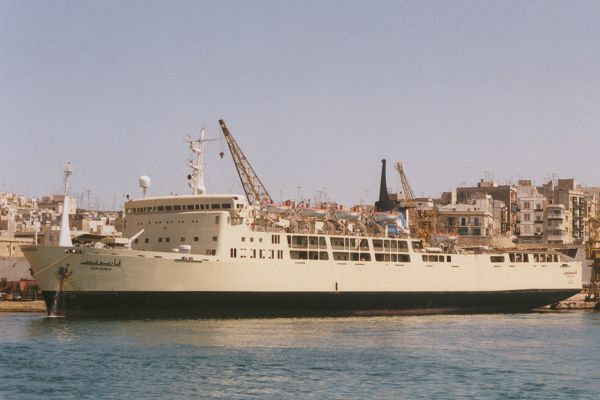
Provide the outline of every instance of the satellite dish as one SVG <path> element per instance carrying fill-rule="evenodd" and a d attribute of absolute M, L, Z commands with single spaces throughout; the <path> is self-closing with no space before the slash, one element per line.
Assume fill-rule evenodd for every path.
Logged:
<path fill-rule="evenodd" d="M 148 188 L 149 188 L 151 183 L 151 179 L 148 176 L 144 175 L 139 178 L 139 186 L 143 189 L 143 193 L 144 197 L 146 196 Z"/>

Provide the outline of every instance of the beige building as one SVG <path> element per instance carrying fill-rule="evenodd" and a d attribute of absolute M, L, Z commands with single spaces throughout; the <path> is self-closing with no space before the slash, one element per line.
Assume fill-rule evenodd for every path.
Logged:
<path fill-rule="evenodd" d="M 494 218 L 494 201 L 490 195 L 486 195 L 482 198 L 472 199 L 470 204 L 450 204 L 443 206 L 438 209 L 437 216 L 438 232 L 445 234 L 456 234 L 460 236 L 467 236 L 488 237 L 499 233 L 500 228 Z"/>
<path fill-rule="evenodd" d="M 588 207 L 586 196 L 581 187 L 577 186 L 575 179 L 559 179 L 556 183 L 551 181 L 538 188 L 552 205 L 563 205 L 565 213 L 565 220 L 567 231 L 566 243 L 584 243 L 589 237 L 589 228 L 588 224 L 590 207 Z"/>
<path fill-rule="evenodd" d="M 544 242 L 544 210 L 546 206 L 546 199 L 529 180 L 520 180 L 517 189 L 517 202 L 518 202 L 516 234 L 518 243 L 531 244 L 540 244 Z"/>
<path fill-rule="evenodd" d="M 499 235 L 508 235 L 515 231 L 516 227 L 516 215 L 518 207 L 517 200 L 517 190 L 515 186 L 511 185 L 498 185 L 496 181 L 482 179 L 475 187 L 460 187 L 456 189 L 456 199 L 458 203 L 469 204 L 475 197 L 483 195 L 489 195 L 495 200 L 501 201 L 506 208 L 505 217 L 501 222 Z"/>
<path fill-rule="evenodd" d="M 573 238 L 570 229 L 570 221 L 569 214 L 566 210 L 565 206 L 561 204 L 550 204 L 545 207 L 544 214 L 544 231 L 543 238 L 545 243 L 552 244 L 568 244 L 573 243 Z"/>

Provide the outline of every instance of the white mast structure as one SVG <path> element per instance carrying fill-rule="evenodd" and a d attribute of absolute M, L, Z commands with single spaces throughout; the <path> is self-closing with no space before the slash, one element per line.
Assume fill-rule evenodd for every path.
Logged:
<path fill-rule="evenodd" d="M 64 196 L 60 230 L 59 239 L 59 246 L 67 247 L 71 247 L 72 245 L 69 223 L 69 211 L 68 184 L 69 178 L 73 171 L 70 162 L 68 162 L 64 170 Z"/>
<path fill-rule="evenodd" d="M 192 190 L 192 194 L 197 195 L 201 195 L 206 194 L 206 190 L 204 182 L 204 146 L 205 142 L 217 140 L 219 139 L 205 139 L 205 127 L 202 125 L 200 137 L 198 140 L 188 137 L 187 141 L 190 149 L 195 155 L 194 159 L 188 161 L 188 166 L 192 169 L 192 173 L 188 177 L 188 184 Z"/>

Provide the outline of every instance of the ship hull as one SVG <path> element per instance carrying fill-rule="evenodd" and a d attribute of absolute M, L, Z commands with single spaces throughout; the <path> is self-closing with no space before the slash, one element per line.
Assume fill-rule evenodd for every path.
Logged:
<path fill-rule="evenodd" d="M 81 316 L 170 317 L 242 317 L 246 316 L 271 317 L 296 316 L 341 316 L 364 315 L 414 315 L 454 313 L 521 312 L 556 303 L 577 293 L 575 289 L 558 289 L 554 290 L 527 290 L 484 292 L 373 292 L 320 293 L 310 292 L 117 292 L 62 292 L 58 295 L 53 291 L 45 291 L 43 295 L 49 312 L 67 316 Z"/>

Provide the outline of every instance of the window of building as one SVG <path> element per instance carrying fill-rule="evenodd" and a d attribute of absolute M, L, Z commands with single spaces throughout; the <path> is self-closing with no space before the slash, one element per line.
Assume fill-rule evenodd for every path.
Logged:
<path fill-rule="evenodd" d="M 198 236 L 194 236 L 194 241 L 197 242 L 199 241 L 199 237 Z"/>
<path fill-rule="evenodd" d="M 163 242 L 163 238 L 161 237 L 159 237 L 158 240 L 159 243 L 162 243 Z"/>
<path fill-rule="evenodd" d="M 170 237 L 166 237 L 165 240 L 165 242 L 169 243 L 170 241 Z"/>
<path fill-rule="evenodd" d="M 185 237 L 180 237 L 180 242 L 185 242 Z"/>
<path fill-rule="evenodd" d="M 216 242 L 217 240 L 217 236 L 213 236 L 212 239 L 212 241 Z"/>
<path fill-rule="evenodd" d="M 145 238 L 144 241 L 144 243 L 149 243 L 149 238 Z"/>

